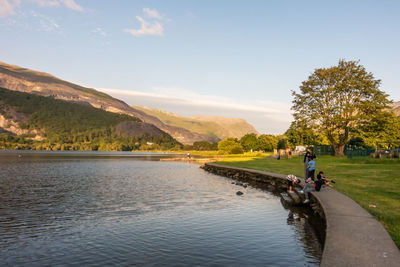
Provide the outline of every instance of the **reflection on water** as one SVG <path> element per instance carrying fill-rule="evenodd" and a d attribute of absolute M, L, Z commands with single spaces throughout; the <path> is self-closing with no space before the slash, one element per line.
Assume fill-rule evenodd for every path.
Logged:
<path fill-rule="evenodd" d="M 251 187 L 243 188 L 233 184 L 228 178 L 216 176 L 203 171 L 197 165 L 179 162 L 154 162 L 165 155 L 136 153 L 24 153 L 18 158 L 18 152 L 1 152 L 0 157 L 0 265 L 42 266 L 47 265 L 135 265 L 156 266 L 160 265 L 181 266 L 197 265 L 206 266 L 231 266 L 254 265 L 299 266 L 320 264 L 321 245 L 316 234 L 312 215 L 303 209 L 288 210 L 282 207 L 279 198 L 270 193 Z M 239 190 L 246 194 L 240 197 L 235 194 Z"/>

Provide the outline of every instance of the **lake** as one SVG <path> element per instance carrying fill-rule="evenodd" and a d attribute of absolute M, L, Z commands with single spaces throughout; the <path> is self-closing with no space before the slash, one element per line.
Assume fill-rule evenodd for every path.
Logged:
<path fill-rule="evenodd" d="M 283 207 L 278 197 L 267 191 L 251 187 L 246 188 L 233 184 L 231 179 L 207 173 L 196 164 L 181 162 L 163 162 L 160 158 L 183 156 L 158 153 L 108 152 L 47 152 L 25 151 L 0 151 L 0 266 L 42 266 L 47 265 L 74 266 L 78 265 L 91 266 L 194 266 L 319 266 L 322 253 L 322 243 L 318 228 L 318 221 L 309 210 L 304 208 L 288 209 Z M 244 192 L 242 196 L 235 195 L 238 190 Z"/>

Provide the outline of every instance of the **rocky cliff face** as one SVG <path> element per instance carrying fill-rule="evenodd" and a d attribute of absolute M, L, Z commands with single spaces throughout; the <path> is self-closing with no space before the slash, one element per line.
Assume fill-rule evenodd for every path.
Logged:
<path fill-rule="evenodd" d="M 14 135 L 25 135 L 32 136 L 32 139 L 40 141 L 44 139 L 41 132 L 37 130 L 23 129 L 20 125 L 28 121 L 29 117 L 25 114 L 19 113 L 11 108 L 4 105 L 0 100 L 0 105 L 4 114 L 7 114 L 7 117 L 0 113 L 0 133 L 6 133 Z"/>
<path fill-rule="evenodd" d="M 93 89 L 84 87 L 61 80 L 49 74 L 30 70 L 7 64 L 0 62 L 0 87 L 11 90 L 37 94 L 40 95 L 82 104 L 88 104 L 94 107 L 102 109 L 110 112 L 126 114 L 139 118 L 144 122 L 149 123 L 166 132 L 178 141 L 184 144 L 191 144 L 196 141 L 216 141 L 215 138 L 201 134 L 193 133 L 188 130 L 179 127 L 167 125 L 155 117 L 149 115 L 139 110 L 133 108 L 125 103 L 106 94 Z"/>

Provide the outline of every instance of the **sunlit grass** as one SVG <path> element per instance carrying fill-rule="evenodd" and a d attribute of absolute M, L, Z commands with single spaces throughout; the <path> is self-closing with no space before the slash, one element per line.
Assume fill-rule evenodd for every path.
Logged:
<path fill-rule="evenodd" d="M 316 166 L 317 172 L 323 171 L 326 177 L 335 180 L 334 189 L 347 195 L 358 203 L 380 221 L 390 234 L 398 247 L 400 248 L 400 159 L 387 159 L 355 158 L 351 159 L 343 158 L 337 158 L 329 156 L 321 156 L 316 159 Z M 241 157 L 225 158 L 220 164 L 238 167 L 242 167 L 267 171 L 276 173 L 285 174 L 291 173 L 301 177 L 304 177 L 303 157 L 295 157 L 291 159 L 283 159 L 279 160 L 265 157 L 257 157 L 246 159 Z M 375 204 L 376 208 L 368 207 Z"/>
<path fill-rule="evenodd" d="M 197 151 L 175 150 L 171 150 L 167 152 L 170 153 L 178 153 L 185 154 L 185 156 L 188 152 L 193 156 L 205 157 L 222 158 L 228 158 L 234 160 L 240 160 L 244 158 L 255 158 L 264 157 L 268 156 L 272 154 L 272 152 L 268 152 L 264 153 L 260 152 L 246 152 L 242 154 L 233 154 L 227 155 L 219 153 L 219 151 Z M 151 151 L 153 152 L 164 152 L 166 151 L 157 150 Z"/>

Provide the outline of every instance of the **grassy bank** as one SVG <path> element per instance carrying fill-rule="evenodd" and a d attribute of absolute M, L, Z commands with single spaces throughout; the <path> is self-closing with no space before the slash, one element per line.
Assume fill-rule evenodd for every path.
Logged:
<path fill-rule="evenodd" d="M 400 248 L 400 159 L 383 159 L 355 158 L 351 159 L 326 156 L 321 156 L 316 159 L 317 167 L 317 171 L 324 171 L 326 177 L 335 180 L 334 189 L 345 194 L 354 200 L 379 220 L 391 235 L 396 245 Z M 276 173 L 285 174 L 291 173 L 301 177 L 304 177 L 304 171 L 302 157 L 295 157 L 291 159 L 286 159 L 278 160 L 271 158 L 262 157 L 247 159 L 237 157 L 233 158 L 227 158 L 218 164 L 262 170 Z M 368 206 L 375 204 L 376 208 Z"/>

